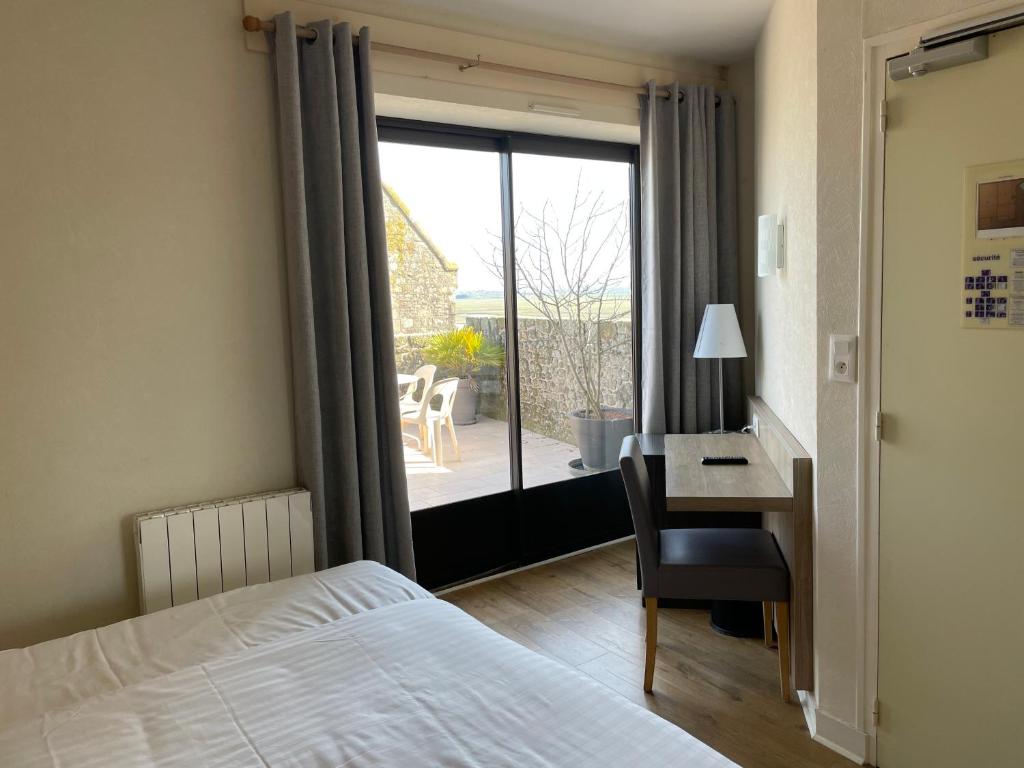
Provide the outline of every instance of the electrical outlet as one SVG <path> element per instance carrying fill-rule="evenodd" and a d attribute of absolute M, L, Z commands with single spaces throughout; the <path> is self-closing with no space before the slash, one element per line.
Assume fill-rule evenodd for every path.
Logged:
<path fill-rule="evenodd" d="M 834 334 L 830 336 L 829 355 L 829 380 L 838 382 L 851 383 L 856 383 L 857 337 L 852 335 L 838 335 Z"/>

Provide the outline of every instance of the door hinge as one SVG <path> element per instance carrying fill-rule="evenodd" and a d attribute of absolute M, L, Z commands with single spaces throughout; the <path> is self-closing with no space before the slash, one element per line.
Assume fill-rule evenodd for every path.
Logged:
<path fill-rule="evenodd" d="M 884 421 L 883 414 L 879 409 L 875 415 L 875 423 L 874 427 L 875 431 L 875 440 L 880 442 L 883 438 L 883 427 Z"/>
<path fill-rule="evenodd" d="M 879 101 L 879 131 L 884 134 L 887 129 L 887 102 L 884 98 Z"/>
<path fill-rule="evenodd" d="M 875 698 L 873 703 L 872 714 L 873 720 L 873 724 L 877 726 L 879 724 L 880 716 L 880 706 L 879 702 L 877 698 Z"/>

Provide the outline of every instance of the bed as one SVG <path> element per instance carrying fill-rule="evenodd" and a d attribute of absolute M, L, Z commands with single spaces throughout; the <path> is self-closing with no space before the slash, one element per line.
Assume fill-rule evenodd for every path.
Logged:
<path fill-rule="evenodd" d="M 610 692 L 588 678 L 510 641 L 393 571 L 375 563 L 358 562 L 312 574 L 241 589 L 23 649 L 0 651 L 0 764 L 7 766 L 235 766 L 661 766 L 716 767 L 734 764 L 672 724 Z"/>

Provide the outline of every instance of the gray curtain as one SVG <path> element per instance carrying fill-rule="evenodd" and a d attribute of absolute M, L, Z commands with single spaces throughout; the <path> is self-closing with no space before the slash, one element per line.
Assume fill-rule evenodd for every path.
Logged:
<path fill-rule="evenodd" d="M 291 13 L 275 16 L 276 32 L 269 35 L 277 92 L 292 355 L 296 447 L 299 479 L 312 493 L 318 567 L 330 566 L 363 558 L 376 560 L 414 577 L 411 526 L 401 442 L 385 231 L 370 64 L 370 35 L 363 29 L 354 55 L 350 26 L 325 21 L 309 25 L 319 33 L 315 40 L 297 40 Z"/>
<path fill-rule="evenodd" d="M 658 96 L 653 81 L 641 97 L 642 315 L 642 430 L 654 433 L 695 433 L 718 428 L 718 361 L 692 358 L 705 306 L 709 303 L 738 303 L 735 101 L 731 94 L 703 86 L 682 87 L 673 83 L 669 97 Z M 738 428 L 743 422 L 743 398 L 740 360 L 724 360 L 725 428 Z"/>

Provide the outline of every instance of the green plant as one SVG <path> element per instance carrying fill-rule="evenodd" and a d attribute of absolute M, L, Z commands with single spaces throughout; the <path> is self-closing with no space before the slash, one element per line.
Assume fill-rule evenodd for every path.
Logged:
<path fill-rule="evenodd" d="M 424 359 L 450 375 L 472 380 L 474 374 L 489 366 L 501 366 L 504 362 L 504 351 L 502 347 L 489 340 L 479 331 L 469 326 L 437 334 L 429 338 L 424 349 Z"/>

